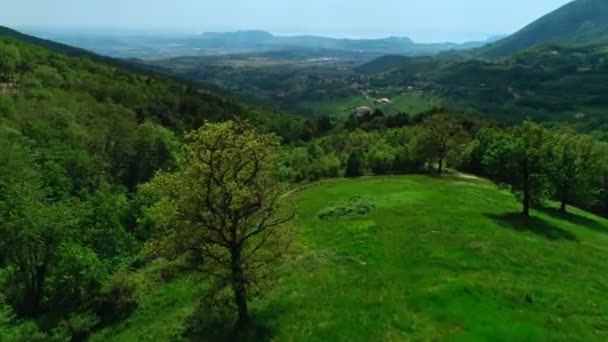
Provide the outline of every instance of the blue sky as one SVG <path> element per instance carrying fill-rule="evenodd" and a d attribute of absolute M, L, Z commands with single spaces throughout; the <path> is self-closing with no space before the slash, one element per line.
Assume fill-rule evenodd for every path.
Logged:
<path fill-rule="evenodd" d="M 102 29 L 106 32 L 134 31 L 151 33 L 166 32 L 198 33 L 204 31 L 224 31 L 248 29 L 261 29 L 280 34 L 316 34 L 345 37 L 376 37 L 392 35 L 405 35 L 422 42 L 439 41 L 460 41 L 483 38 L 490 35 L 512 33 L 537 18 L 569 2 L 569 0 L 0 0 L 0 24 L 17 28 L 80 28 L 93 31 Z"/>

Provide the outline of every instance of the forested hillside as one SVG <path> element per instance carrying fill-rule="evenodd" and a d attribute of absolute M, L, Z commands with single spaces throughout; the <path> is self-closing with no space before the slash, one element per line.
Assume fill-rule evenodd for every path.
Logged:
<path fill-rule="evenodd" d="M 142 242 L 150 235 L 139 222 L 145 199 L 135 193 L 139 185 L 148 180 L 159 170 L 170 170 L 175 167 L 184 133 L 209 121 L 247 120 L 264 131 L 278 132 L 286 142 L 315 134 L 313 128 L 305 129 L 303 120 L 267 109 L 241 103 L 225 95 L 219 95 L 192 84 L 179 83 L 164 76 L 124 69 L 121 63 L 101 63 L 104 59 L 84 51 L 3 30 L 0 37 L 0 340 L 64 340 L 68 335 L 80 340 L 91 328 L 120 319 L 130 311 L 134 302 L 126 297 L 129 291 L 121 281 L 125 270 L 141 261 Z"/>
<path fill-rule="evenodd" d="M 608 3 L 603 0 L 575 0 L 535 21 L 516 33 L 502 40 L 489 44 L 478 51 L 481 55 L 491 57 L 503 57 L 540 44 L 561 44 L 574 46 L 608 42 Z"/>
<path fill-rule="evenodd" d="M 373 89 L 393 88 L 398 87 L 404 89 L 412 87 L 441 98 L 445 104 L 478 113 L 507 122 L 517 122 L 529 116 L 538 120 L 568 122 L 583 130 L 594 131 L 601 137 L 607 121 L 606 110 L 608 106 L 605 100 L 606 86 L 608 78 L 608 53 L 605 47 L 601 45 L 578 47 L 568 47 L 556 45 L 546 45 L 528 49 L 498 61 L 489 61 L 472 58 L 454 57 L 432 57 L 420 58 L 400 57 L 382 58 L 360 66 L 358 70 L 369 76 L 369 87 Z"/>

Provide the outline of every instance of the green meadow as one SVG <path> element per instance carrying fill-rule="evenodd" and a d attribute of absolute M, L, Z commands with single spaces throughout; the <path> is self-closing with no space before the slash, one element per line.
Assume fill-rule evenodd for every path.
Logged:
<path fill-rule="evenodd" d="M 252 312 L 256 328 L 251 339 L 285 341 L 387 341 L 422 340 L 472 341 L 587 341 L 608 339 L 608 263 L 608 221 L 576 209 L 566 216 L 558 214 L 549 202 L 546 209 L 534 209 L 531 220 L 524 220 L 518 215 L 520 207 L 513 195 L 484 180 L 466 177 L 393 176 L 328 181 L 309 186 L 288 196 L 296 205 L 298 235 L 293 254 L 282 269 L 274 290 L 265 299 L 253 301 Z M 97 334 L 92 340 L 133 341 L 171 341 L 179 339 L 180 326 L 196 305 L 203 280 L 191 276 L 177 279 L 146 294 L 139 308 L 129 319 Z"/>

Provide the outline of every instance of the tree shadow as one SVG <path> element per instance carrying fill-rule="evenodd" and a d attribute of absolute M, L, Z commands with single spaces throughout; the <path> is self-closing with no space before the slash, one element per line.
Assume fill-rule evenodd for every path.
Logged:
<path fill-rule="evenodd" d="M 601 224 L 593 219 L 576 214 L 570 213 L 561 213 L 558 209 L 550 208 L 538 208 L 538 210 L 554 218 L 566 221 L 573 224 L 592 230 L 596 231 L 601 233 L 608 234 L 608 227 Z"/>
<path fill-rule="evenodd" d="M 505 228 L 517 231 L 533 233 L 550 240 L 561 240 L 578 241 L 578 238 L 573 233 L 555 226 L 537 217 L 525 217 L 519 213 L 511 213 L 500 215 L 492 214 L 484 214 L 488 217 L 501 226 Z"/>
<path fill-rule="evenodd" d="M 205 341 L 232 342 L 259 341 L 270 341 L 274 336 L 274 332 L 268 326 L 261 322 L 255 319 L 245 326 L 230 326 L 232 325 L 220 326 L 207 331 L 194 333 L 187 333 L 182 336 L 186 341 L 194 342 Z"/>

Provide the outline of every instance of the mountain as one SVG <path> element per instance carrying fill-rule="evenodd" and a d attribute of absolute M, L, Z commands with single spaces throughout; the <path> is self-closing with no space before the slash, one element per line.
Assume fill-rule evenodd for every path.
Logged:
<path fill-rule="evenodd" d="M 99 109 L 111 107 L 107 112 L 116 111 L 123 113 L 129 125 L 148 120 L 176 131 L 188 130 L 200 126 L 203 122 L 222 120 L 238 117 L 258 124 L 281 135 L 291 133 L 278 126 L 292 124 L 297 127 L 301 119 L 274 110 L 230 95 L 221 90 L 203 83 L 189 81 L 166 75 L 161 69 L 144 64 L 139 60 L 121 60 L 99 55 L 86 50 L 29 35 L 4 27 L 0 27 L 0 93 L 0 103 L 10 97 L 12 102 L 43 111 L 50 107 L 71 112 L 72 108 L 62 108 L 81 102 L 80 107 L 94 116 L 100 110 L 99 119 L 108 113 Z M 71 99 L 63 104 L 59 99 Z M 0 104 L 0 118 L 4 114 Z M 55 101 L 50 105 L 47 101 Z"/>
<path fill-rule="evenodd" d="M 50 40 L 44 39 L 29 35 L 24 34 L 20 32 L 4 26 L 0 26 L 0 37 L 9 37 L 24 42 L 40 46 L 52 51 L 55 52 L 68 55 L 75 56 L 100 57 L 87 50 L 60 43 Z"/>
<path fill-rule="evenodd" d="M 271 51 L 297 49 L 318 50 L 327 50 L 373 54 L 432 55 L 443 51 L 471 49 L 482 46 L 490 41 L 471 41 L 460 44 L 447 42 L 441 43 L 417 43 L 406 37 L 391 37 L 376 39 L 358 39 L 336 38 L 309 35 L 293 36 L 279 36 L 263 31 L 238 31 L 234 32 L 216 32 L 204 33 L 197 38 L 189 40 L 189 45 L 200 51 L 211 52 L 215 50 L 222 51 L 252 53 L 264 51 Z"/>
<path fill-rule="evenodd" d="M 447 42 L 439 43 L 417 43 L 406 37 L 391 37 L 376 39 L 358 39 L 336 38 L 309 35 L 291 36 L 282 36 L 259 30 L 246 30 L 231 32 L 208 32 L 197 35 L 167 36 L 142 35 L 134 36 L 126 34 L 122 36 L 98 34 L 86 35 L 84 33 L 44 32 L 45 36 L 67 44 L 84 48 L 100 54 L 120 58 L 138 58 L 150 60 L 187 56 L 221 56 L 239 54 L 256 54 L 280 51 L 299 50 L 306 50 L 312 53 L 320 51 L 331 51 L 335 54 L 349 53 L 378 56 L 389 54 L 416 55 L 433 55 L 444 51 L 473 49 L 485 45 L 489 41 L 473 41 L 460 44 Z"/>
<path fill-rule="evenodd" d="M 385 56 L 360 66 L 356 69 L 370 79 L 369 88 L 378 90 L 387 87 L 414 88 L 443 99 L 445 104 L 482 113 L 502 121 L 516 122 L 528 117 L 545 121 L 569 121 L 590 130 L 608 130 L 608 101 L 605 95 L 608 91 L 608 52 L 603 45 L 569 46 L 553 44 L 545 44 L 526 49 L 496 60 L 481 59 L 464 56 L 407 57 L 401 56 Z"/>
<path fill-rule="evenodd" d="M 608 0 L 576 0 L 546 15 L 514 34 L 504 39 L 486 46 L 479 50 L 481 55 L 494 58 L 508 55 L 539 44 L 553 43 L 565 45 L 582 45 L 608 42 Z"/>
<path fill-rule="evenodd" d="M 392 37 L 381 39 L 340 39 L 308 35 L 300 36 L 276 36 L 270 33 L 263 31 L 238 31 L 234 32 L 214 33 L 203 33 L 200 38 L 191 40 L 192 44 L 203 50 L 222 48 L 227 49 L 283 50 L 295 48 L 300 49 L 304 48 L 309 49 L 323 49 L 372 52 L 406 51 L 412 48 L 415 44 L 411 39 L 403 37 Z"/>

